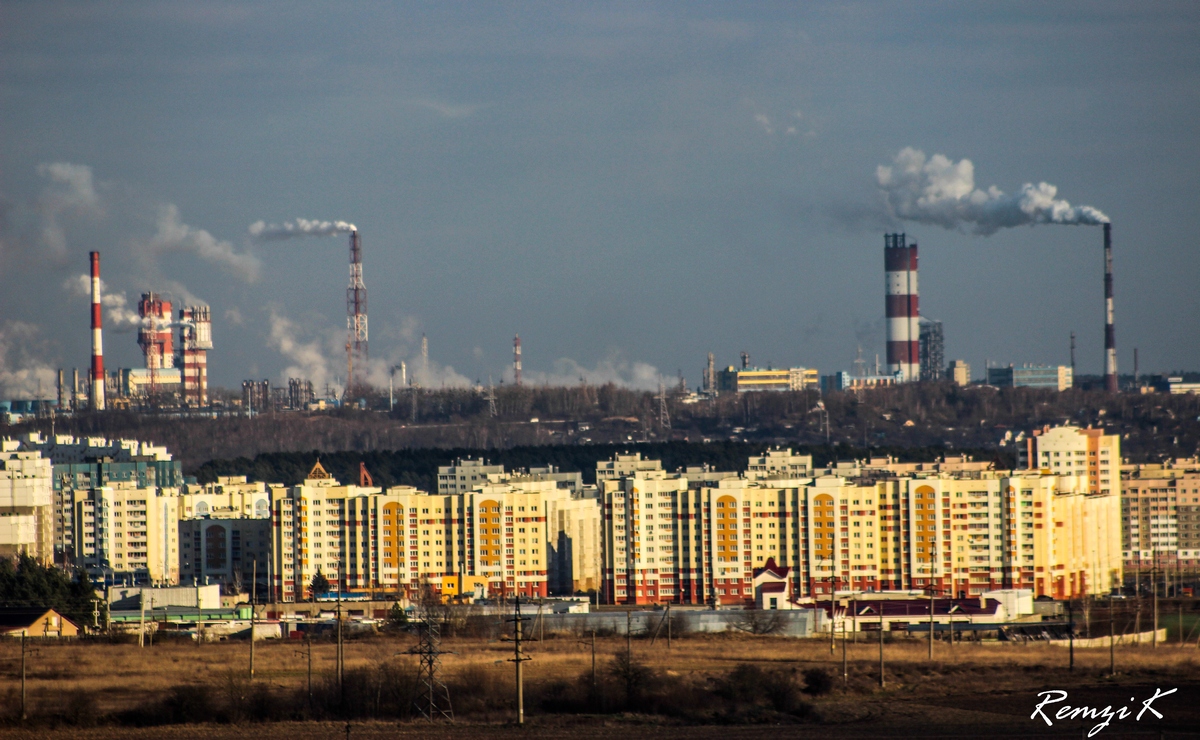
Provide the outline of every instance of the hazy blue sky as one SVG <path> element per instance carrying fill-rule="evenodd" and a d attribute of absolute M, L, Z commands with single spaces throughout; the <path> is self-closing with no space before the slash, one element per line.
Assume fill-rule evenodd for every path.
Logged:
<path fill-rule="evenodd" d="M 134 303 L 142 290 L 155 289 L 212 304 L 216 347 L 209 357 L 211 383 L 230 386 L 252 376 L 279 381 L 292 368 L 318 380 L 344 374 L 346 237 L 254 241 L 249 225 L 304 219 L 350 220 L 363 233 L 375 376 L 416 353 L 426 332 L 438 382 L 510 377 L 512 335 L 521 333 L 527 377 L 619 379 L 642 385 L 682 372 L 695 387 L 708 350 L 726 365 L 747 349 L 754 363 L 848 370 L 859 344 L 868 358 L 883 352 L 883 230 L 898 227 L 921 244 L 921 312 L 945 323 L 948 360 L 1066 363 L 1069 331 L 1077 331 L 1080 372 L 1100 373 L 1102 358 L 1101 230 L 1095 226 L 1021 225 L 981 237 L 970 228 L 890 221 L 875 173 L 906 147 L 974 163 L 974 187 L 1017 193 L 1025 183 L 1052 183 L 1059 198 L 1105 211 L 1115 225 L 1117 337 L 1122 372 L 1129 372 L 1136 345 L 1144 372 L 1199 367 L 1200 6 L 1193 3 L 596 3 L 8 2 L 0 3 L 0 394 L 16 395 L 54 367 L 87 366 L 88 301 L 74 289 L 91 249 L 100 249 L 108 292 Z M 132 331 L 105 334 L 109 367 L 141 362 Z"/>

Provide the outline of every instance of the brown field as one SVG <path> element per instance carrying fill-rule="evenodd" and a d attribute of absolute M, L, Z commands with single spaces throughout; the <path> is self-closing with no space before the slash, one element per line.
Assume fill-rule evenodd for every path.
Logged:
<path fill-rule="evenodd" d="M 843 682 L 841 644 L 832 655 L 827 641 L 725 635 L 675 639 L 669 650 L 664 641 L 633 640 L 632 655 L 669 687 L 654 712 L 627 712 L 611 707 L 604 713 L 552 709 L 553 696 L 590 684 L 591 644 L 566 635 L 528 644 L 531 661 L 525 664 L 527 724 L 522 736 L 606 736 L 643 731 L 671 737 L 736 739 L 783 732 L 810 737 L 938 737 L 1080 736 L 1083 720 L 1056 722 L 1053 728 L 1029 718 L 1041 689 L 1069 690 L 1072 701 L 1091 706 L 1139 706 L 1156 688 L 1180 690 L 1156 703 L 1164 719 L 1115 722 L 1100 737 L 1120 737 L 1136 731 L 1169 737 L 1200 736 L 1200 651 L 1192 647 L 1117 647 L 1117 677 L 1108 678 L 1109 649 L 1076 650 L 1076 671 L 1067 672 L 1067 649 L 1044 645 L 935 643 L 933 663 L 922 640 L 898 640 L 885 646 L 887 687 L 879 688 L 878 643 L 848 644 L 849 679 Z M 141 649 L 134 644 L 94 643 L 32 644 L 27 668 L 29 719 L 24 728 L 19 721 L 19 644 L 5 640 L 0 648 L 0 733 L 5 737 L 163 737 L 167 728 L 123 726 L 123 714 L 159 704 L 176 687 L 209 687 L 216 697 L 248 696 L 253 689 L 303 703 L 308 675 L 304 643 L 271 641 L 257 643 L 254 685 L 247 680 L 249 647 L 244 641 L 202 645 L 168 642 Z M 444 640 L 443 671 L 459 716 L 454 726 L 431 726 L 419 721 L 350 720 L 352 737 L 506 736 L 513 733 L 511 643 L 462 638 Z M 819 666 L 835 678 L 830 693 L 806 698 L 812 709 L 806 716 L 740 711 L 736 698 L 719 710 L 722 681 L 741 664 L 752 664 L 785 677 Z M 255 723 L 214 717 L 214 724 L 171 726 L 173 738 L 243 736 L 248 730 L 262 738 L 346 737 L 346 721 L 322 716 L 311 721 Z M 411 676 L 416 666 L 406 652 L 416 641 L 406 636 L 352 640 L 346 643 L 346 672 L 392 670 L 389 676 Z M 314 682 L 327 690 L 334 665 L 335 645 L 318 641 L 312 645 Z M 613 657 L 627 648 L 623 638 L 600 638 L 596 644 L 599 681 L 610 686 Z"/>

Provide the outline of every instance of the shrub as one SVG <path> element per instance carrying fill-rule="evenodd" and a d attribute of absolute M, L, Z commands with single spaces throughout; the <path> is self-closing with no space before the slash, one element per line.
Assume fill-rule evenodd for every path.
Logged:
<path fill-rule="evenodd" d="M 805 686 L 803 692 L 812 696 L 820 696 L 831 691 L 833 686 L 833 678 L 826 669 L 817 667 L 804 671 Z"/>

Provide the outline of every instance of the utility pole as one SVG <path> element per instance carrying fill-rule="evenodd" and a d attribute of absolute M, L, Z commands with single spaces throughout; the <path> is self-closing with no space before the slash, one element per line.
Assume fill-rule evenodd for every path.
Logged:
<path fill-rule="evenodd" d="M 1073 604 L 1069 599 L 1067 603 L 1068 615 L 1068 627 L 1069 649 L 1069 670 L 1073 672 L 1074 668 L 1074 633 L 1073 610 Z"/>
<path fill-rule="evenodd" d="M 1113 614 L 1113 601 L 1111 592 L 1110 590 L 1109 601 L 1110 643 L 1110 676 L 1115 676 L 1115 647 L 1114 624 L 1115 620 Z"/>
<path fill-rule="evenodd" d="M 344 705 L 344 656 L 343 631 L 340 594 L 341 592 L 341 565 L 339 561 L 338 568 L 338 591 L 336 597 L 336 670 L 339 693 Z"/>
<path fill-rule="evenodd" d="M 523 663 L 532 659 L 524 654 L 521 648 L 523 637 L 523 622 L 529 621 L 529 617 L 522 617 L 520 609 L 520 597 L 518 593 L 515 603 L 515 613 L 513 618 L 506 620 L 514 623 L 514 636 L 511 640 L 514 644 L 514 657 L 508 661 L 515 663 L 516 697 L 517 724 L 523 727 L 524 721 Z"/>
<path fill-rule="evenodd" d="M 843 680 L 844 684 L 848 684 L 848 667 L 847 644 L 847 620 L 844 616 L 843 620 L 842 631 L 842 660 Z"/>
<path fill-rule="evenodd" d="M 627 665 L 632 666 L 632 652 L 631 637 L 632 633 L 631 624 L 631 611 L 627 609 L 627 628 L 626 633 L 627 641 Z"/>
<path fill-rule="evenodd" d="M 928 651 L 928 660 L 932 661 L 933 657 L 934 616 L 934 593 L 931 585 L 930 591 L 929 610 L 929 628 Z"/>
<path fill-rule="evenodd" d="M 672 631 L 670 613 L 671 606 L 669 602 L 666 607 L 667 633 L 667 645 L 669 651 L 672 646 Z"/>
<path fill-rule="evenodd" d="M 1157 583 L 1154 590 L 1152 604 L 1153 604 L 1152 643 L 1152 648 L 1157 648 L 1158 643 L 1157 636 L 1158 622 L 1159 624 L 1158 613 L 1158 604 Z"/>
<path fill-rule="evenodd" d="M 250 606 L 251 611 L 250 620 L 250 640 L 249 663 L 249 678 L 253 681 L 255 674 L 255 667 L 254 663 L 255 653 L 255 637 L 256 607 L 255 603 L 256 597 L 256 576 L 257 562 L 255 558 L 252 567 L 252 584 Z"/>
<path fill-rule="evenodd" d="M 879 680 L 880 688 L 885 688 L 885 683 L 884 645 L 884 630 L 885 626 L 884 617 L 884 599 L 879 599 L 879 613 L 880 617 L 879 630 Z"/>
<path fill-rule="evenodd" d="M 22 630 L 20 643 L 21 647 L 21 707 L 20 718 L 23 723 L 27 719 L 26 702 L 26 630 Z"/>
<path fill-rule="evenodd" d="M 140 608 L 139 631 L 139 647 L 144 649 L 145 645 L 145 598 L 144 589 L 139 589 L 139 604 Z"/>

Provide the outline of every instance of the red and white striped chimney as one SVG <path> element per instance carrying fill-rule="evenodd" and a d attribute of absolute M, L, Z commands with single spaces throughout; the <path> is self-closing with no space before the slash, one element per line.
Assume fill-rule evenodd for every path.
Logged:
<path fill-rule="evenodd" d="M 1115 344 L 1113 293 L 1113 272 L 1111 230 L 1111 223 L 1105 222 L 1103 226 L 1104 250 L 1105 325 L 1105 387 L 1107 392 L 1114 393 L 1118 391 L 1117 359 Z"/>
<path fill-rule="evenodd" d="M 99 252 L 94 251 L 90 253 L 91 269 L 92 325 L 92 347 L 91 392 L 90 400 L 92 410 L 101 411 L 105 409 L 105 375 L 103 362 L 101 297 L 100 280 Z"/>
<path fill-rule="evenodd" d="M 919 377 L 919 318 L 917 268 L 917 244 L 906 245 L 906 234 L 885 234 L 885 290 L 887 334 L 887 369 L 890 374 L 900 373 L 902 381 L 916 381 Z"/>

